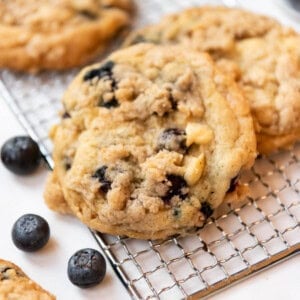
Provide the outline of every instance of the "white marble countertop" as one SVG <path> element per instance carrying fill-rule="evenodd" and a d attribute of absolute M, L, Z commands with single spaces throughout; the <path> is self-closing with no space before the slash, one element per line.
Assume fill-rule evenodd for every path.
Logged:
<path fill-rule="evenodd" d="M 69 257 L 77 250 L 88 247 L 98 248 L 97 244 L 85 226 L 72 217 L 61 216 L 49 211 L 43 202 L 43 189 L 47 173 L 46 168 L 42 167 L 34 175 L 27 177 L 18 177 L 7 171 L 0 162 L 0 258 L 10 260 L 17 264 L 33 279 L 57 296 L 57 299 L 70 299 L 75 300 L 92 299 L 131 299 L 117 277 L 109 266 L 106 277 L 102 283 L 96 287 L 89 289 L 80 289 L 71 284 L 68 279 L 66 270 Z M 247 299 L 299 299 L 300 291 L 300 256 L 294 258 L 256 276 L 234 286 L 211 298 L 216 300 L 227 299 Z M 11 238 L 11 228 L 16 219 L 26 213 L 37 213 L 48 220 L 51 231 L 50 241 L 45 248 L 35 253 L 23 253 L 13 245 Z M 0 146 L 4 143 L 6 139 L 19 134 L 23 134 L 23 131 L 2 99 L 0 99 Z M 243 5 L 252 9 L 261 11 L 268 14 L 274 15 L 287 24 L 300 27 L 300 22 L 292 19 L 283 13 L 283 10 L 270 1 L 242 1 Z"/>

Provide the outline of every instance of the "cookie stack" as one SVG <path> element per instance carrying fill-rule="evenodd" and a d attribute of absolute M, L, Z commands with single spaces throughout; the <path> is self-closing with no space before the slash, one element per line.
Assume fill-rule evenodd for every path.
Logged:
<path fill-rule="evenodd" d="M 300 58 L 299 37 L 294 31 L 284 28 L 274 20 L 245 11 L 220 7 L 202 7 L 191 9 L 166 17 L 159 23 L 132 33 L 121 50 L 117 50 L 100 63 L 84 68 L 69 86 L 63 98 L 64 111 L 60 123 L 52 129 L 51 134 L 54 144 L 53 157 L 56 165 L 48 180 L 45 193 L 46 201 L 50 208 L 62 212 L 71 212 L 93 229 L 107 233 L 145 239 L 161 239 L 177 234 L 184 235 L 198 230 L 222 202 L 237 199 L 244 195 L 244 188 L 238 184 L 238 177 L 241 171 L 252 166 L 257 152 L 266 153 L 292 145 L 300 136 Z"/>

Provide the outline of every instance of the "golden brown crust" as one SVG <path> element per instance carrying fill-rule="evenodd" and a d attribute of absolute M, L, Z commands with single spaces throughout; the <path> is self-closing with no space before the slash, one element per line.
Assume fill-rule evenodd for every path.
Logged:
<path fill-rule="evenodd" d="M 66 201 L 74 214 L 90 227 L 103 232 L 147 239 L 165 238 L 175 234 L 186 234 L 198 227 L 202 226 L 206 218 L 225 200 L 233 179 L 242 169 L 252 166 L 256 153 L 256 144 L 249 106 L 239 89 L 232 79 L 219 71 L 208 55 L 177 46 L 169 47 L 146 44 L 136 46 L 113 53 L 106 62 L 84 68 L 70 85 L 64 96 L 64 106 L 69 116 L 53 129 L 51 134 L 55 145 L 53 156 L 55 163 L 54 175 L 60 184 Z M 45 192 L 47 203 L 52 203 L 53 194 Z"/>
<path fill-rule="evenodd" d="M 180 13 L 163 18 L 160 23 L 142 29 L 132 34 L 124 45 L 137 43 L 142 41 L 160 44 L 175 44 L 179 43 L 197 50 L 209 52 L 223 71 L 232 75 L 239 83 L 250 103 L 251 109 L 255 124 L 255 128 L 259 138 L 258 150 L 263 153 L 270 152 L 294 143 L 299 138 L 300 118 L 300 37 L 293 30 L 285 28 L 273 19 L 238 9 L 233 9 L 222 7 L 203 7 L 189 9 Z M 262 137 L 268 137 L 264 141 Z"/>
<path fill-rule="evenodd" d="M 56 298 L 36 283 L 29 278 L 19 267 L 12 263 L 4 260 L 0 259 L 0 300 L 55 300 Z"/>

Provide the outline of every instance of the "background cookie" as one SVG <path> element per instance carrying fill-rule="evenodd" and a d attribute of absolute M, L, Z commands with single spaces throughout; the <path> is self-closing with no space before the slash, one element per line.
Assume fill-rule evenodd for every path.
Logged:
<path fill-rule="evenodd" d="M 11 1 L 0 1 L 0 67 L 18 70 L 33 71 L 45 69 L 64 69 L 80 65 L 86 62 L 105 49 L 109 41 L 125 26 L 129 24 L 131 5 L 131 0 L 48 0 L 11 0 Z"/>
<path fill-rule="evenodd" d="M 64 97 L 64 103 L 68 116 L 52 132 L 55 147 L 53 155 L 55 163 L 54 175 L 50 183 L 59 182 L 65 199 L 74 214 L 90 227 L 103 232 L 147 239 L 163 238 L 178 233 L 185 234 L 203 225 L 205 221 L 230 193 L 238 194 L 240 190 L 235 185 L 235 180 L 241 169 L 251 166 L 256 154 L 256 146 L 252 120 L 247 103 L 234 81 L 217 70 L 208 55 L 186 50 L 181 47 L 171 47 L 148 45 L 137 45 L 114 53 L 103 63 L 83 69 L 70 86 Z M 48 202 L 53 203 L 51 193 L 46 192 L 45 196 Z"/>
<path fill-rule="evenodd" d="M 263 153 L 267 153 L 281 147 L 285 147 L 293 143 L 300 137 L 300 37 L 292 30 L 283 27 L 273 19 L 237 9 L 231 9 L 223 7 L 202 7 L 189 9 L 178 14 L 165 17 L 160 23 L 137 31 L 130 36 L 125 45 L 129 45 L 144 42 L 151 42 L 157 44 L 174 44 L 181 43 L 186 47 L 209 52 L 220 67 L 238 81 L 251 105 L 251 109 L 254 119 L 258 142 L 258 150 Z"/>
<path fill-rule="evenodd" d="M 4 260 L 0 259 L 0 299 L 3 300 L 13 299 L 28 300 L 55 300 L 56 298 L 52 295 L 43 289 L 29 278 L 24 273 L 19 267 L 12 263 Z"/>

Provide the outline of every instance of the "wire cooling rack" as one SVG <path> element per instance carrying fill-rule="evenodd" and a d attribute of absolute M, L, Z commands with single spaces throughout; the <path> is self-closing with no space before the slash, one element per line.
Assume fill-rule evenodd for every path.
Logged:
<path fill-rule="evenodd" d="M 299 253 L 300 243 L 300 143 L 292 149 L 266 157 L 259 157 L 252 169 L 242 175 L 241 181 L 249 185 L 251 193 L 239 207 L 227 206 L 221 207 L 217 216 L 213 217 L 201 231 L 187 237 L 172 238 L 164 241 L 141 241 L 128 238 L 92 233 L 122 282 L 133 299 L 175 299 L 204 297 L 287 258 Z M 0 93 L 25 129 L 39 144 L 42 152 L 50 167 L 54 167 L 51 157 L 52 146 L 48 136 L 49 128 L 59 121 L 58 112 L 61 108 L 60 97 L 77 70 L 65 73 L 43 73 L 36 76 L 31 75 L 17 74 L 3 70 L 0 74 Z M 144 0 L 137 3 L 139 10 L 136 26 L 157 21 L 162 15 L 189 6 L 201 4 L 205 1 Z M 225 4 L 234 5 L 237 1 L 225 0 Z M 209 1 L 210 4 L 219 4 L 219 1 Z"/>

